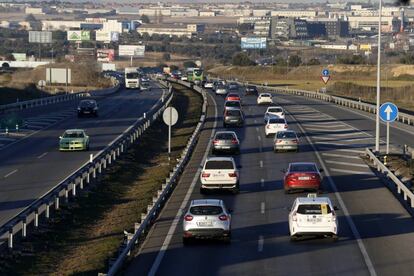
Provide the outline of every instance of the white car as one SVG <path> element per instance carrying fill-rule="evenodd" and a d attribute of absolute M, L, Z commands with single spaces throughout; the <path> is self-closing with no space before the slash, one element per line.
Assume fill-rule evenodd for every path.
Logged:
<path fill-rule="evenodd" d="M 283 118 L 274 117 L 270 117 L 266 120 L 265 129 L 265 133 L 266 137 L 268 137 L 275 134 L 279 131 L 283 131 L 288 129 L 288 125 L 285 119 Z"/>
<path fill-rule="evenodd" d="M 334 207 L 328 197 L 317 197 L 317 194 L 309 194 L 308 197 L 298 197 L 294 202 L 289 215 L 289 229 L 292 242 L 302 236 L 319 236 L 330 237 L 334 240 L 337 241 L 338 225 L 338 221 L 335 213 L 336 207 Z"/>
<path fill-rule="evenodd" d="M 268 107 L 264 116 L 264 121 L 268 121 L 266 120 L 270 117 L 274 117 L 285 118 L 285 113 L 282 107 L 278 106 L 275 107 L 271 106 L 273 107 Z"/>
<path fill-rule="evenodd" d="M 216 95 L 227 95 L 228 92 L 227 91 L 226 87 L 222 85 L 218 85 L 215 90 Z"/>
<path fill-rule="evenodd" d="M 263 104 L 273 104 L 273 102 L 272 95 L 269 93 L 263 93 L 259 94 L 259 95 L 257 99 L 257 103 L 258 105 Z"/>
<path fill-rule="evenodd" d="M 209 157 L 205 162 L 200 177 L 201 185 L 200 189 L 200 193 L 203 193 L 207 190 L 213 190 L 218 189 L 229 190 L 235 193 L 239 193 L 239 173 L 233 157 Z"/>
<path fill-rule="evenodd" d="M 199 199 L 195 200 L 192 200 L 188 209 L 183 218 L 183 243 L 186 244 L 192 239 L 197 238 L 219 238 L 226 242 L 230 242 L 231 238 L 231 210 L 227 209 L 223 201 L 218 199 Z"/>
<path fill-rule="evenodd" d="M 187 81 L 188 79 L 186 75 L 182 75 L 181 78 L 182 81 Z"/>
<path fill-rule="evenodd" d="M 211 81 L 206 81 L 204 84 L 204 88 L 207 89 L 212 89 L 213 87 L 213 82 Z"/>

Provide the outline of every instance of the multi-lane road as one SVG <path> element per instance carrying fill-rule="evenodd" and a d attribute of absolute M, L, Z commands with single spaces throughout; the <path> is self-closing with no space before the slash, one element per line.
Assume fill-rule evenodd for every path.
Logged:
<path fill-rule="evenodd" d="M 21 210 L 59 183 L 90 159 L 90 154 L 96 154 L 104 148 L 121 134 L 156 103 L 163 93 L 163 89 L 153 82 L 153 89 L 149 92 L 139 92 L 135 90 L 122 90 L 109 96 L 101 97 L 95 97 L 99 105 L 99 116 L 95 118 L 77 118 L 76 109 L 79 101 L 74 101 L 46 106 L 41 109 L 28 110 L 21 114 L 30 125 L 39 127 L 33 129 L 23 138 L 5 145 L 1 148 L 0 169 L 0 225 L 2 225 Z M 90 152 L 58 152 L 58 138 L 66 129 L 77 128 L 85 129 L 90 137 Z"/>
<path fill-rule="evenodd" d="M 360 157 L 366 147 L 372 147 L 374 143 L 375 124 L 371 115 L 338 107 L 332 104 L 295 96 L 276 94 L 275 99 L 288 113 L 286 117 L 290 128 L 300 133 L 301 148 L 298 153 L 273 153 L 272 138 L 265 138 L 263 117 L 266 107 L 256 105 L 256 97 L 243 97 L 246 125 L 242 128 L 234 129 L 241 140 L 241 154 L 235 157 L 237 163 L 242 166 L 240 174 L 240 195 L 218 194 L 200 195 L 199 167 L 204 157 L 211 154 L 207 145 L 212 131 L 222 129 L 223 98 L 210 94 L 209 101 L 208 118 L 194 156 L 175 191 L 154 225 L 142 247 L 126 271 L 127 275 L 343 275 L 411 275 L 414 268 L 414 222 L 411 216 Z M 315 162 L 325 169 L 322 187 L 323 196 L 328 196 L 339 209 L 339 239 L 336 243 L 326 239 L 313 239 L 296 242 L 289 241 L 288 211 L 297 195 L 303 197 L 304 193 L 286 195 L 283 190 L 281 170 L 293 161 L 308 161 Z M 182 208 L 188 206 L 188 200 L 200 198 L 222 198 L 228 207 L 234 210 L 232 225 L 232 240 L 230 245 L 205 240 L 185 247 L 182 242 Z M 393 129 L 392 139 L 397 145 L 412 142 L 412 128 L 398 124 Z"/>

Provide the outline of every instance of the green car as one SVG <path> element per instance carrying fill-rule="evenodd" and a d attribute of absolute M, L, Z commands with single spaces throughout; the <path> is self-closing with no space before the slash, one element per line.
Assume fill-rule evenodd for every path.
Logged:
<path fill-rule="evenodd" d="M 72 151 L 89 150 L 89 137 L 84 130 L 80 129 L 69 129 L 71 130 L 66 130 L 63 135 L 58 138 L 60 138 L 59 143 L 59 150 L 62 151 Z"/>

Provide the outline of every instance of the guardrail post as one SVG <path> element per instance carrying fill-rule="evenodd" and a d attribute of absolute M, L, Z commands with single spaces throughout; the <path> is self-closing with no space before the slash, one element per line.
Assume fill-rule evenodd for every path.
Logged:
<path fill-rule="evenodd" d="M 122 143 L 121 145 L 121 149 L 120 149 L 123 154 L 124 150 L 124 144 Z"/>
<path fill-rule="evenodd" d="M 39 224 L 39 214 L 38 209 L 36 209 L 34 215 L 34 227 L 37 228 L 38 228 Z"/>
<path fill-rule="evenodd" d="M 93 169 L 93 177 L 95 180 L 96 176 L 96 166 L 94 166 Z"/>
<path fill-rule="evenodd" d="M 98 173 L 101 174 L 102 172 L 102 164 L 103 163 L 99 162 L 98 167 Z"/>
<path fill-rule="evenodd" d="M 67 185 L 65 188 L 65 194 L 64 192 L 65 199 L 65 203 L 68 203 L 69 199 L 69 189 Z"/>
<path fill-rule="evenodd" d="M 26 238 L 27 234 L 27 221 L 25 217 L 22 221 L 22 237 L 25 238 Z"/>
<path fill-rule="evenodd" d="M 50 217 L 50 204 L 48 201 L 46 204 L 45 216 L 48 220 Z"/>
<path fill-rule="evenodd" d="M 146 112 L 144 112 L 143 115 L 144 119 L 146 119 Z"/>
<path fill-rule="evenodd" d="M 72 196 L 74 196 L 75 198 L 76 194 L 76 182 L 73 182 L 72 185 Z"/>
<path fill-rule="evenodd" d="M 9 249 L 13 249 L 13 228 L 11 227 L 8 232 L 8 247 Z"/>
<path fill-rule="evenodd" d="M 55 210 L 59 210 L 60 206 L 59 207 L 60 199 L 58 194 L 55 198 Z"/>
<path fill-rule="evenodd" d="M 84 187 L 84 179 L 83 174 L 80 179 L 80 189 L 82 190 Z"/>
<path fill-rule="evenodd" d="M 90 154 L 90 157 L 89 162 L 92 163 L 93 161 L 93 154 Z"/>

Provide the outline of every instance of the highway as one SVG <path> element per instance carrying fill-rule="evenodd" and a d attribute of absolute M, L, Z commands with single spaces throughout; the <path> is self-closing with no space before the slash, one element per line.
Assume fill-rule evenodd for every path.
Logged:
<path fill-rule="evenodd" d="M 263 117 L 266 107 L 256 105 L 256 98 L 251 96 L 243 98 L 246 121 L 244 128 L 235 129 L 241 141 L 241 155 L 234 157 L 242 167 L 240 177 L 240 195 L 224 194 L 200 195 L 199 190 L 199 166 L 203 157 L 209 153 L 205 150 L 216 120 L 218 130 L 222 130 L 222 118 L 223 98 L 210 93 L 207 123 L 201 137 L 195 154 L 178 186 L 154 225 L 142 247 L 126 271 L 126 275 L 347 275 L 411 275 L 414 268 L 414 222 L 411 216 L 359 156 L 366 147 L 372 147 L 374 143 L 374 124 L 373 117 L 362 112 L 350 111 L 332 104 L 295 96 L 276 94 L 276 101 L 286 109 L 289 128 L 301 133 L 299 153 L 273 153 L 271 138 L 264 138 Z M 312 239 L 296 242 L 290 242 L 288 226 L 288 210 L 296 197 L 306 195 L 302 193 L 286 195 L 283 190 L 281 170 L 287 168 L 288 162 L 307 161 L 316 162 L 325 170 L 321 196 L 328 196 L 339 209 L 339 240 L 335 243 L 327 239 Z M 232 224 L 232 241 L 230 245 L 209 241 L 200 241 L 188 246 L 182 245 L 182 207 L 188 206 L 188 200 L 200 198 L 222 198 L 228 207 L 234 210 Z M 391 137 L 396 144 L 409 143 L 412 128 L 396 124 Z"/>
<path fill-rule="evenodd" d="M 45 106 L 40 112 L 38 108 L 33 110 L 33 116 L 46 116 L 57 111 L 68 115 L 36 131 L 12 144 L 7 145 L 1 149 L 0 170 L 0 225 L 2 225 L 21 210 L 59 183 L 89 160 L 90 154 L 96 154 L 121 134 L 156 103 L 161 97 L 163 90 L 154 84 L 151 92 L 137 92 L 137 90 L 123 90 L 107 97 L 97 97 L 99 108 L 99 116 L 95 118 L 77 118 L 76 111 L 78 102 L 74 101 L 53 105 Z M 59 137 L 66 129 L 77 128 L 85 129 L 90 137 L 90 152 L 58 152 L 58 145 Z M 30 110 L 26 110 L 24 116 L 30 120 Z"/>

